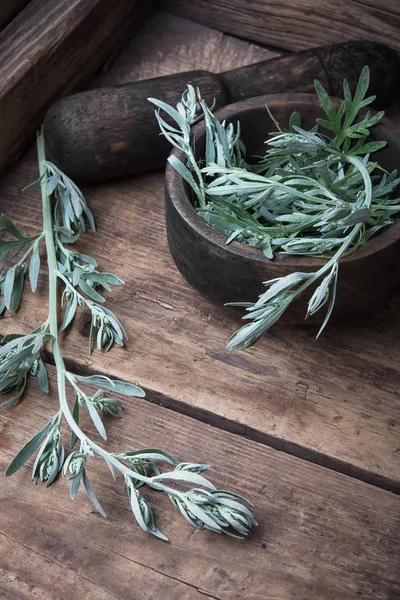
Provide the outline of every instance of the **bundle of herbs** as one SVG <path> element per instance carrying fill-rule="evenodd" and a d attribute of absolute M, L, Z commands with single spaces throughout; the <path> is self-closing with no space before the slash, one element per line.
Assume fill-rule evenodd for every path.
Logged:
<path fill-rule="evenodd" d="M 122 475 L 132 511 L 141 528 L 162 539 L 167 539 L 156 526 L 153 511 L 143 493 L 145 486 L 166 493 L 174 506 L 190 524 L 195 527 L 242 538 L 256 522 L 252 514 L 242 501 L 248 502 L 236 493 L 217 489 L 203 474 L 211 465 L 182 462 L 163 450 L 152 448 L 114 452 L 108 451 L 85 432 L 80 423 L 80 415 L 86 411 L 100 437 L 107 439 L 102 415 L 117 415 L 121 403 L 113 394 L 144 398 L 145 392 L 136 385 L 99 375 L 80 376 L 68 370 L 64 362 L 60 333 L 69 327 L 78 311 L 85 308 L 91 313 L 90 352 L 95 338 L 97 349 L 107 351 L 115 344 L 123 346 L 126 339 L 126 332 L 116 316 L 105 305 L 104 291 L 111 291 L 111 285 L 123 285 L 122 281 L 114 274 L 98 271 L 96 260 L 72 248 L 86 230 L 86 222 L 95 230 L 94 219 L 81 192 L 67 176 L 45 159 L 43 137 L 39 134 L 37 142 L 40 178 L 32 187 L 41 186 L 44 228 L 35 235 L 25 236 L 11 219 L 3 214 L 0 218 L 0 292 L 3 299 L 0 305 L 0 314 L 7 310 L 18 310 L 23 292 L 25 279 L 29 279 L 31 290 L 36 292 L 41 264 L 40 244 L 45 245 L 47 257 L 49 292 L 48 316 L 41 326 L 25 335 L 10 334 L 3 337 L 0 348 L 0 394 L 13 394 L 2 406 L 16 405 L 23 397 L 29 377 L 37 376 L 40 388 L 45 393 L 49 393 L 49 380 L 43 354 L 44 349 L 52 351 L 56 370 L 59 409 L 33 438 L 19 451 L 6 470 L 6 475 L 12 475 L 36 453 L 31 479 L 36 483 L 40 480 L 47 486 L 54 482 L 60 472 L 70 480 L 70 495 L 73 500 L 82 487 L 97 511 L 107 517 L 89 481 L 88 472 L 91 460 L 97 457 L 105 461 L 115 480 L 117 472 Z M 70 428 L 70 454 L 66 456 L 62 427 Z M 59 303 L 58 285 L 62 287 L 61 308 Z M 68 396 L 72 396 L 73 404 L 71 409 Z M 59 312 L 63 313 L 60 327 Z"/>
<path fill-rule="evenodd" d="M 263 283 L 266 288 L 255 303 L 239 302 L 229 304 L 245 307 L 247 312 L 243 318 L 251 321 L 233 334 L 226 346 L 231 350 L 245 349 L 254 344 L 281 316 L 293 301 L 309 288 L 315 288 L 309 301 L 306 317 L 315 313 L 327 305 L 327 311 L 318 335 L 324 330 L 334 307 L 340 260 L 392 225 L 400 211 L 400 199 L 393 196 L 400 181 L 395 170 L 389 174 L 371 157 L 387 144 L 382 141 L 369 141 L 370 129 L 382 119 L 384 112 L 372 113 L 364 109 L 375 100 L 375 96 L 366 97 L 369 84 L 369 69 L 364 67 L 354 96 L 345 80 L 343 84 L 344 97 L 337 109 L 320 83 L 316 80 L 315 87 L 325 118 L 316 120 L 315 126 L 308 131 L 302 128 L 300 114 L 292 113 L 287 131 L 283 130 L 270 114 L 277 130 L 270 134 L 265 155 L 254 164 L 247 161 L 246 150 L 240 135 L 240 124 L 221 122 L 201 98 L 200 92 L 189 85 L 176 109 L 157 99 L 149 99 L 158 109 L 155 113 L 162 133 L 173 146 L 184 152 L 185 164 L 172 154 L 168 160 L 173 167 L 191 187 L 194 204 L 199 215 L 214 228 L 225 235 L 227 244 L 236 241 L 260 249 L 268 260 L 272 260 L 276 252 L 288 254 L 318 257 L 325 260 L 315 273 L 297 272 Z M 191 134 L 191 126 L 201 119 L 205 122 L 205 156 L 198 162 L 195 157 L 195 141 Z M 164 110 L 176 125 L 166 123 L 159 111 Z"/>

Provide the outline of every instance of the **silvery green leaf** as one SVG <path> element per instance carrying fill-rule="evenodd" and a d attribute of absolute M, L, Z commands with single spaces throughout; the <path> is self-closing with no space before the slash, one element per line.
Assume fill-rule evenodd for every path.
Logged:
<path fill-rule="evenodd" d="M 17 404 L 21 399 L 25 391 L 26 387 L 27 380 L 27 376 L 26 374 L 22 385 L 22 386 L 17 394 L 11 398 L 1 403 L 0 406 L 1 407 L 13 406 Z"/>
<path fill-rule="evenodd" d="M 208 119 L 207 119 L 205 123 L 206 131 L 206 135 L 205 158 L 205 163 L 206 167 L 211 165 L 216 162 L 215 155 L 215 149 L 213 135 L 212 126 Z"/>
<path fill-rule="evenodd" d="M 12 250 L 22 249 L 24 243 L 20 241 L 13 241 L 0 239 L 0 260 L 2 260 L 7 253 Z"/>
<path fill-rule="evenodd" d="M 84 471 L 80 471 L 80 472 L 70 478 L 70 496 L 72 500 L 74 500 L 79 489 L 82 480 L 83 472 Z"/>
<path fill-rule="evenodd" d="M 221 533 L 221 528 L 207 512 L 198 505 L 192 502 L 187 498 L 185 498 L 183 508 L 191 513 L 208 529 L 217 533 Z M 190 515 L 188 515 L 190 522 L 195 525 L 195 523 L 190 519 Z"/>
<path fill-rule="evenodd" d="M 347 227 L 348 226 L 352 226 L 356 225 L 360 223 L 363 223 L 368 220 L 371 216 L 370 210 L 368 208 L 364 207 L 364 208 L 359 209 L 354 212 L 347 217 L 347 218 L 343 220 L 343 225 Z"/>
<path fill-rule="evenodd" d="M 317 287 L 309 301 L 308 306 L 307 317 L 316 313 L 327 301 L 329 297 L 329 288 L 333 278 L 335 278 L 337 270 L 337 264 L 336 261 L 328 275 L 324 278 L 318 287 Z"/>
<path fill-rule="evenodd" d="M 113 285 L 123 285 L 126 283 L 114 274 L 112 273 L 102 273 L 103 277 L 105 277 L 107 282 Z"/>
<path fill-rule="evenodd" d="M 44 479 L 44 469 L 46 465 L 47 460 L 51 457 L 53 448 L 53 430 L 50 430 L 38 452 L 32 470 L 32 479 L 36 485 L 39 478 L 43 481 Z"/>
<path fill-rule="evenodd" d="M 23 267 L 17 266 L 15 273 L 15 275 L 12 292 L 11 301 L 11 308 L 14 312 L 18 310 L 20 303 L 23 291 L 25 278 L 25 271 Z"/>
<path fill-rule="evenodd" d="M 168 538 L 156 527 L 153 513 L 148 503 L 133 486 L 128 484 L 128 493 L 132 511 L 138 523 L 143 530 L 150 533 L 163 540 L 168 541 Z"/>
<path fill-rule="evenodd" d="M 96 272 L 92 273 L 85 274 L 85 278 L 88 280 L 95 281 L 106 287 L 106 284 L 119 285 L 124 285 L 125 282 L 123 281 L 115 275 L 111 273 L 101 273 Z"/>
<path fill-rule="evenodd" d="M 134 384 L 129 383 L 118 380 L 114 380 L 104 376 L 98 375 L 94 375 L 92 376 L 76 376 L 76 379 L 85 383 L 89 385 L 95 385 L 105 389 L 113 391 L 117 393 L 132 397 L 139 397 L 141 398 L 145 397 L 145 392 L 139 387 Z"/>
<path fill-rule="evenodd" d="M 300 127 L 301 123 L 301 119 L 299 113 L 296 111 L 292 113 L 292 114 L 289 121 L 289 129 L 292 130 L 294 126 Z"/>
<path fill-rule="evenodd" d="M 83 469 L 82 474 L 82 481 L 85 491 L 91 502 L 95 508 L 103 517 L 103 518 L 107 519 L 107 516 L 96 496 L 91 486 L 88 478 L 85 469 Z"/>
<path fill-rule="evenodd" d="M 176 156 L 172 155 L 168 157 L 168 161 L 171 165 L 186 182 L 191 186 L 197 197 L 199 197 L 200 193 L 200 189 L 193 176 L 186 166 L 176 157 Z"/>
<path fill-rule="evenodd" d="M 7 231 L 10 234 L 17 239 L 22 240 L 25 238 L 18 228 L 8 216 L 4 214 L 3 213 L 0 217 L 1 222 L 4 227 L 3 231 Z"/>
<path fill-rule="evenodd" d="M 185 501 L 171 494 L 168 494 L 174 506 L 178 508 L 178 509 L 181 514 L 189 524 L 197 528 L 204 529 L 204 523 L 200 519 L 196 518 L 194 514 L 192 515 L 190 514 L 188 509 L 186 505 L 186 499 Z"/>
<path fill-rule="evenodd" d="M 53 175 L 47 180 L 46 192 L 49 197 L 53 193 L 60 181 L 60 177 L 58 173 L 57 173 Z"/>
<path fill-rule="evenodd" d="M 105 429 L 102 421 L 96 409 L 91 402 L 89 398 L 86 402 L 86 406 L 89 412 L 91 418 L 97 430 L 102 437 L 107 441 L 107 437 Z"/>
<path fill-rule="evenodd" d="M 10 476 L 20 469 L 29 459 L 39 447 L 40 445 L 54 425 L 53 418 L 44 426 L 44 428 L 37 433 L 17 454 L 6 469 L 5 474 L 6 476 Z"/>
<path fill-rule="evenodd" d="M 29 270 L 29 279 L 32 292 L 35 292 L 37 288 L 37 283 L 40 270 L 40 257 L 39 253 L 38 244 L 34 243 L 33 249 L 30 261 Z"/>
<path fill-rule="evenodd" d="M 225 506 L 237 511 L 249 517 L 250 518 L 254 517 L 253 516 L 250 510 L 245 506 L 235 500 L 232 499 L 228 497 L 226 497 L 222 499 L 219 499 L 219 503 L 224 505 Z"/>
<path fill-rule="evenodd" d="M 42 333 L 38 333 L 35 337 L 31 352 L 33 356 L 39 352 L 39 351 L 43 346 L 44 338 L 44 334 Z"/>
<path fill-rule="evenodd" d="M 264 241 L 263 252 L 266 257 L 267 258 L 271 260 L 272 260 L 274 256 L 271 244 L 271 240 L 269 239 L 265 239 Z"/>
<path fill-rule="evenodd" d="M 8 269 L 5 279 L 3 289 L 4 301 L 7 309 L 11 309 L 11 301 L 15 278 L 16 273 L 17 265 L 16 265 Z"/>
<path fill-rule="evenodd" d="M 71 452 L 67 457 L 64 462 L 63 466 L 62 471 L 63 476 L 65 477 L 68 475 L 69 471 L 69 467 L 73 460 L 77 458 L 77 452 Z M 76 470 L 74 468 L 73 472 L 72 477 L 76 474 Z"/>
<path fill-rule="evenodd" d="M 208 470 L 211 466 L 210 464 L 205 464 L 185 463 L 179 463 L 175 468 L 176 471 L 186 471 L 196 473 L 201 473 Z"/>
<path fill-rule="evenodd" d="M 23 363 L 28 361 L 32 359 L 31 348 L 23 348 L 17 355 L 11 355 L 7 357 L 2 359 L 1 370 L 4 375 L 8 375 L 9 374 L 20 367 Z"/>
<path fill-rule="evenodd" d="M 29 342 L 35 337 L 34 334 L 22 335 L 24 334 L 8 334 L 2 338 L 2 345 L 0 348 L 0 356 L 8 353 L 14 348 L 21 345 L 25 342 Z"/>
<path fill-rule="evenodd" d="M 116 477 L 115 470 L 112 464 L 109 459 L 108 459 L 106 455 L 103 455 L 103 457 L 112 475 L 114 481 L 116 481 Z"/>
<path fill-rule="evenodd" d="M 96 302 L 104 303 L 107 300 L 97 292 L 94 288 L 90 286 L 82 279 L 80 279 L 79 284 L 80 289 L 90 298 Z"/>
<path fill-rule="evenodd" d="M 227 245 L 231 243 L 235 238 L 243 232 L 243 228 L 239 228 L 241 229 L 237 229 L 227 238 L 226 243 Z"/>
<path fill-rule="evenodd" d="M 269 286 L 268 290 L 259 296 L 259 298 L 251 310 L 256 310 L 265 304 L 285 290 L 294 289 L 307 278 L 312 277 L 312 274 L 300 272 L 295 272 L 288 275 L 264 283 Z"/>
<path fill-rule="evenodd" d="M 0 383 L 0 394 L 6 394 L 19 387 L 20 383 L 20 377 L 16 374 L 11 374 L 1 373 L 0 378 L 1 376 Z"/>
<path fill-rule="evenodd" d="M 221 514 L 230 526 L 240 533 L 244 536 L 248 536 L 248 527 L 242 521 L 240 518 L 235 518 L 232 513 L 232 512 L 227 509 L 221 508 L 220 511 Z M 239 537 L 238 535 L 234 537 Z"/>
<path fill-rule="evenodd" d="M 245 502 L 251 506 L 253 506 L 252 502 L 242 495 L 237 493 L 221 489 L 219 489 L 209 492 L 211 496 L 218 499 L 218 501 L 225 498 L 237 500 L 241 500 Z"/>
<path fill-rule="evenodd" d="M 80 406 L 77 398 L 75 398 L 74 405 L 72 413 L 73 418 L 76 424 L 79 426 L 80 420 Z M 77 441 L 77 437 L 74 431 L 71 428 L 70 448 L 72 449 Z"/>
<path fill-rule="evenodd" d="M 369 72 L 369 68 L 366 66 L 364 66 L 359 79 L 355 94 L 353 100 L 354 104 L 359 104 L 364 98 L 369 87 L 370 79 Z"/>
<path fill-rule="evenodd" d="M 152 98 L 148 98 L 147 100 L 159 108 L 165 111 L 178 125 L 182 131 L 186 131 L 189 127 L 184 117 L 175 109 L 166 103 L 162 101 Z"/>
<path fill-rule="evenodd" d="M 281 316 L 288 307 L 293 297 L 289 295 L 278 304 L 276 305 L 273 304 L 269 306 L 265 318 L 260 319 L 246 325 L 241 328 L 230 337 L 226 346 L 230 351 L 247 349 L 254 344 L 272 325 L 278 321 Z"/>
<path fill-rule="evenodd" d="M 363 145 L 358 148 L 356 147 L 350 151 L 352 155 L 363 154 L 367 154 L 374 153 L 380 150 L 386 146 L 388 142 L 381 141 L 383 142 L 371 142 Z"/>
<path fill-rule="evenodd" d="M 91 256 L 80 253 L 79 252 L 78 256 L 80 260 L 89 264 L 96 268 L 97 265 L 97 261 L 92 257 Z"/>
<path fill-rule="evenodd" d="M 77 286 L 80 281 L 83 271 L 80 267 L 76 266 L 73 271 L 72 274 L 72 284 L 75 288 Z"/>
<path fill-rule="evenodd" d="M 43 175 L 33 182 L 27 186 L 22 189 L 23 192 L 28 191 L 30 191 L 38 187 L 45 176 L 45 173 L 43 173 Z"/>
<path fill-rule="evenodd" d="M 200 485 L 210 489 L 215 489 L 215 486 L 208 480 L 204 477 L 196 473 L 185 471 L 171 471 L 152 477 L 152 482 L 158 482 L 166 480 L 171 480 L 178 481 L 186 483 L 191 483 L 195 485 Z"/>
<path fill-rule="evenodd" d="M 104 306 L 102 306 L 101 309 L 102 312 L 107 315 L 108 319 L 118 335 L 121 339 L 122 340 L 124 337 L 127 338 L 127 334 L 124 328 L 113 313 L 108 309 Z M 123 346 L 122 341 L 121 343 Z"/>
<path fill-rule="evenodd" d="M 45 486 L 47 487 L 53 483 L 57 476 L 61 471 L 64 460 L 64 448 L 61 442 L 61 446 L 54 451 L 54 461 L 51 470 L 46 473 Z"/>
<path fill-rule="evenodd" d="M 155 111 L 155 115 L 159 124 L 163 131 L 175 134 L 180 137 L 182 133 L 181 132 L 180 130 L 166 122 L 160 115 L 159 112 Z"/>
<path fill-rule="evenodd" d="M 39 358 L 38 365 L 38 379 L 39 385 L 42 391 L 46 393 L 49 393 L 49 383 L 47 371 L 46 367 L 42 359 Z"/>
<path fill-rule="evenodd" d="M 64 315 L 64 319 L 60 329 L 60 332 L 65 330 L 71 322 L 73 319 L 76 313 L 77 307 L 77 298 L 76 294 L 73 294 L 73 295 L 67 303 Z"/>
<path fill-rule="evenodd" d="M 134 451 L 129 451 L 115 456 L 124 459 L 145 459 L 150 461 L 157 460 L 163 461 L 175 466 L 179 465 L 180 463 L 178 459 L 163 450 L 151 448 L 145 448 L 140 450 Z"/>
<path fill-rule="evenodd" d="M 330 300 L 328 310 L 324 320 L 322 324 L 316 337 L 318 338 L 324 329 L 326 325 L 328 322 L 333 310 L 335 302 L 336 296 L 337 283 L 338 273 L 338 268 L 336 268 L 335 276 L 334 280 L 332 284 L 332 288 Z"/>

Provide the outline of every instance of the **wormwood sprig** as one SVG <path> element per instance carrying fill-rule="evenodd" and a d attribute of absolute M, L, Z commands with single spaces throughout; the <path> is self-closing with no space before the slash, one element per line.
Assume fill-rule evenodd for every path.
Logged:
<path fill-rule="evenodd" d="M 70 248 L 86 230 L 85 219 L 95 231 L 94 219 L 80 190 L 57 167 L 45 160 L 43 138 L 40 133 L 37 142 L 40 177 L 31 187 L 41 186 L 43 211 L 43 232 L 26 238 L 8 217 L 1 216 L 3 238 L 0 239 L 2 310 L 17 308 L 21 298 L 25 275 L 29 274 L 32 290 L 36 290 L 40 267 L 39 243 L 44 239 L 46 247 L 49 287 L 49 311 L 47 320 L 38 328 L 26 335 L 6 335 L 0 347 L 0 393 L 5 394 L 16 390 L 16 394 L 2 405 L 15 405 L 23 396 L 29 376 L 37 376 L 42 390 L 49 393 L 49 382 L 46 367 L 41 355 L 45 347 L 52 351 L 56 368 L 59 409 L 44 426 L 16 455 L 6 470 L 6 475 L 12 475 L 36 454 L 32 472 L 34 484 L 41 480 L 47 486 L 54 482 L 60 472 L 70 480 L 70 496 L 74 500 L 79 490 L 83 489 L 97 511 L 105 518 L 106 514 L 98 499 L 88 478 L 89 463 L 96 458 L 104 460 L 115 480 L 118 472 L 122 475 L 133 514 L 142 529 L 162 539 L 167 539 L 156 526 L 153 511 L 143 493 L 146 486 L 166 493 L 174 505 L 193 526 L 238 537 L 245 536 L 256 521 L 243 503 L 248 501 L 236 494 L 219 490 L 202 475 L 211 465 L 184 463 L 161 449 L 145 449 L 110 453 L 88 436 L 79 425 L 82 411 L 88 414 L 99 435 L 106 441 L 107 436 L 102 416 L 116 416 L 121 401 L 113 396 L 119 394 L 131 398 L 143 398 L 146 393 L 137 385 L 111 379 L 103 375 L 79 376 L 66 370 L 60 344 L 60 333 L 70 325 L 78 311 L 85 307 L 90 310 L 92 319 L 90 349 L 95 330 L 97 349 L 108 351 L 114 343 L 123 346 L 127 334 L 116 316 L 105 305 L 106 299 L 103 290 L 110 291 L 112 285 L 122 285 L 123 281 L 113 274 L 99 271 L 95 259 Z M 71 431 L 70 445 L 72 452 L 66 457 L 62 428 L 66 424 Z M 59 328 L 57 282 L 62 286 L 63 321 Z M 188 111 L 185 118 L 194 119 L 196 115 L 188 104 L 182 103 L 182 110 Z M 72 411 L 69 405 L 68 393 L 75 397 Z M 31 254 L 29 270 L 25 263 Z"/>
<path fill-rule="evenodd" d="M 327 261 L 314 273 L 295 273 L 263 283 L 267 289 L 255 303 L 229 303 L 246 308 L 247 313 L 243 318 L 252 321 L 245 325 L 229 339 L 227 346 L 230 350 L 247 349 L 279 319 L 294 300 L 309 288 L 315 288 L 309 301 L 306 318 L 327 306 L 326 315 L 318 334 L 325 328 L 334 308 L 340 259 L 356 251 L 358 247 L 393 224 L 400 210 L 400 199 L 393 197 L 400 182 L 397 172 L 387 173 L 370 157 L 386 145 L 384 141 L 369 141 L 370 129 L 380 121 L 384 113 L 359 113 L 375 100 L 375 96 L 366 97 L 369 84 L 369 70 L 365 66 L 353 97 L 346 80 L 343 85 L 343 99 L 337 109 L 319 82 L 315 81 L 315 89 L 326 118 L 316 120 L 315 125 L 309 132 L 302 128 L 300 115 L 296 112 L 291 115 L 288 129 L 283 131 L 270 113 L 278 131 L 271 133 L 266 154 L 255 165 L 245 162 L 245 149 L 240 139 L 240 129 L 219 121 L 203 101 L 197 100 L 193 89 L 189 85 L 185 98 L 192 103 L 191 111 L 202 111 L 206 132 L 206 149 L 203 157 L 196 163 L 194 140 L 190 140 L 188 120 L 185 126 L 185 144 L 173 144 L 183 151 L 188 162 L 184 165 L 174 155 L 168 160 L 192 188 L 198 213 L 208 223 L 227 237 L 227 245 L 234 240 L 262 250 L 267 259 L 273 259 L 275 252 L 320 257 Z M 180 121 L 175 120 L 175 111 L 163 103 L 150 99 L 160 109 L 164 109 L 180 128 L 186 112 L 180 111 Z M 169 139 L 160 116 L 156 112 L 163 134 Z M 192 181 L 192 166 L 196 164 L 196 185 Z M 175 139 L 179 139 L 183 131 L 175 130 Z"/>

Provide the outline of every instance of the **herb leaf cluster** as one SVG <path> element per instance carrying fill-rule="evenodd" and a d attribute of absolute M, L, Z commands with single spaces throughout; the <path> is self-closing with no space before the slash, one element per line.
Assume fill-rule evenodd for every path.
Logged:
<path fill-rule="evenodd" d="M 104 291 L 124 283 L 115 274 L 98 271 L 96 260 L 71 248 L 86 230 L 86 220 L 95 231 L 94 219 L 80 190 L 54 165 L 45 160 L 43 136 L 39 134 L 37 142 L 40 178 L 31 187 L 40 186 L 43 206 L 43 231 L 35 236 L 24 236 L 8 217 L 1 215 L 0 257 L 1 261 L 0 279 L 2 300 L 0 311 L 19 308 L 25 277 L 29 275 L 32 291 L 36 290 L 40 267 L 39 243 L 45 241 L 48 270 L 49 294 L 48 318 L 40 327 L 25 335 L 11 334 L 3 337 L 0 347 L 0 394 L 15 393 L 2 406 L 14 405 L 23 397 L 29 376 L 37 376 L 42 392 L 49 393 L 49 380 L 42 352 L 46 348 L 52 351 L 56 368 L 59 409 L 42 428 L 16 455 L 6 470 L 6 475 L 13 475 L 36 453 L 31 480 L 51 485 L 61 472 L 70 482 L 70 495 L 73 500 L 82 488 L 97 511 L 107 517 L 88 478 L 89 462 L 96 457 L 104 460 L 115 480 L 117 472 L 122 474 L 133 515 L 141 528 L 164 540 L 168 539 L 156 526 L 153 510 L 142 492 L 146 486 L 167 494 L 173 505 L 192 526 L 242 538 L 256 522 L 243 497 L 233 492 L 218 490 L 203 474 L 211 465 L 184 463 L 161 449 L 147 449 L 110 452 L 87 435 L 80 426 L 80 417 L 83 411 L 87 413 L 101 438 L 108 439 L 102 416 L 116 416 L 121 403 L 113 394 L 120 394 L 130 398 L 143 398 L 146 394 L 139 386 L 100 375 L 80 376 L 66 370 L 60 343 L 60 333 L 70 325 L 79 310 L 86 308 L 91 312 L 90 351 L 95 333 L 97 349 L 107 351 L 115 344 L 122 346 L 126 338 L 126 332 L 116 316 L 105 305 Z M 62 286 L 63 321 L 58 324 L 59 303 L 57 284 Z M 63 429 L 66 424 L 70 431 L 70 453 L 66 452 Z M 74 400 L 72 409 L 68 397 Z"/>
<path fill-rule="evenodd" d="M 387 144 L 383 141 L 369 141 L 370 129 L 380 121 L 384 113 L 360 112 L 375 100 L 375 96 L 366 96 L 369 85 L 369 69 L 365 66 L 353 96 L 346 80 L 343 85 L 343 99 L 337 108 L 319 82 L 315 81 L 315 89 L 326 118 L 319 119 L 309 132 L 301 127 L 301 116 L 296 112 L 291 115 L 288 130 L 282 130 L 271 114 L 277 130 L 269 135 L 266 154 L 255 164 L 248 163 L 238 124 L 221 123 L 190 85 L 183 95 L 183 101 L 191 107 L 185 112 L 177 108 L 181 119 L 175 120 L 175 109 L 154 99 L 148 99 L 158 107 L 156 115 L 164 136 L 185 154 L 185 164 L 175 156 L 168 158 L 171 164 L 192 187 L 197 213 L 208 223 L 227 237 L 227 245 L 234 240 L 262 250 L 266 258 L 272 260 L 276 252 L 322 258 L 327 261 L 315 273 L 295 273 L 263 283 L 267 289 L 254 303 L 230 303 L 247 309 L 244 319 L 249 321 L 229 339 L 227 346 L 231 351 L 250 347 L 278 320 L 294 300 L 309 288 L 315 289 L 308 303 L 307 317 L 326 307 L 327 311 L 318 336 L 327 324 L 334 307 L 340 260 L 394 223 L 400 211 L 400 199 L 393 196 L 400 182 L 397 171 L 386 173 L 371 156 Z M 182 120 L 188 111 L 192 116 L 192 121 L 204 117 L 206 134 L 205 155 L 196 163 L 194 142 L 189 136 L 189 120 L 183 137 Z M 171 140 L 170 127 L 160 116 L 159 109 L 163 109 L 177 125 Z"/>

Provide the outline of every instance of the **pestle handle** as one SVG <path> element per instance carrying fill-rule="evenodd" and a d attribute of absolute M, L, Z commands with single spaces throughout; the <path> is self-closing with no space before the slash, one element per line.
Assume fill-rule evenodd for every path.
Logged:
<path fill-rule="evenodd" d="M 48 158 L 74 180 L 85 183 L 108 180 L 155 169 L 162 168 L 170 151 L 170 146 L 160 133 L 154 114 L 154 106 L 147 101 L 147 97 L 155 97 L 175 106 L 188 83 L 201 90 L 202 97 L 210 104 L 215 99 L 217 108 L 230 103 L 260 95 L 293 91 L 306 93 L 314 91 L 314 80 L 318 79 L 332 96 L 341 95 L 343 79 L 347 79 L 354 91 L 363 66 L 369 65 L 371 81 L 369 92 L 378 96 L 374 108 L 383 109 L 400 97 L 400 58 L 397 52 L 382 44 L 359 41 L 320 47 L 242 67 L 218 75 L 205 71 L 185 72 L 131 83 L 113 87 L 96 89 L 68 96 L 57 102 L 47 113 L 44 123 L 44 133 Z"/>

